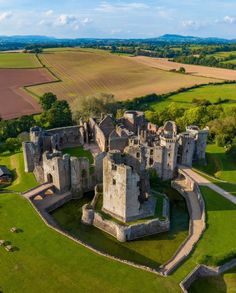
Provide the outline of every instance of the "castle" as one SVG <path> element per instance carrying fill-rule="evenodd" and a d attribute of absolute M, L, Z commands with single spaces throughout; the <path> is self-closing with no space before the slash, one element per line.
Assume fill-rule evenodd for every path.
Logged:
<path fill-rule="evenodd" d="M 67 127 L 49 130 L 44 130 L 38 127 L 30 128 L 30 141 L 23 143 L 24 159 L 26 172 L 33 172 L 40 183 L 49 182 L 53 183 L 56 193 L 62 193 L 70 191 L 73 195 L 82 196 L 84 192 L 93 190 L 97 186 L 102 186 L 103 201 L 102 212 L 123 223 L 128 223 L 139 219 L 152 218 L 151 220 L 140 225 L 124 226 L 106 221 L 94 211 L 96 203 L 92 207 L 87 205 L 83 210 L 83 223 L 92 224 L 111 234 L 121 241 L 125 241 L 169 230 L 168 212 L 166 208 L 168 205 L 164 202 L 166 218 L 165 225 L 157 219 L 153 219 L 155 215 L 156 201 L 151 192 L 149 176 L 149 170 L 153 168 L 162 180 L 174 179 L 178 165 L 192 166 L 193 161 L 204 160 L 208 133 L 208 129 L 201 130 L 196 126 L 188 126 L 185 132 L 179 134 L 175 122 L 167 121 L 163 127 L 147 122 L 142 112 L 134 111 L 126 111 L 121 119 L 116 119 L 111 115 L 103 115 L 99 118 L 91 118 L 86 123 L 81 120 L 78 126 Z M 92 150 L 94 159 L 94 167 L 92 171 L 88 158 L 72 157 L 62 152 L 65 148 L 81 146 Z"/>

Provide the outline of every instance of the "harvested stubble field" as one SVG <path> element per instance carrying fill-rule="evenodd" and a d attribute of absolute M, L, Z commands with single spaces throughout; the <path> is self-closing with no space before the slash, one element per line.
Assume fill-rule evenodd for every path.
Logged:
<path fill-rule="evenodd" d="M 39 69 L 0 69 L 0 105 L 1 103 L 0 112 L 0 117 L 4 119 L 10 119 L 26 115 L 37 113 L 41 111 L 38 102 L 29 94 L 22 87 L 37 84 L 50 82 L 54 80 L 53 76 L 50 75 L 46 69 L 41 68 Z"/>
<path fill-rule="evenodd" d="M 65 51 L 52 51 L 46 52 L 40 55 L 41 62 L 52 71 L 62 81 L 56 83 L 36 86 L 29 88 L 33 93 L 39 96 L 46 92 L 51 91 L 55 93 L 60 98 L 65 98 L 72 104 L 79 98 L 98 93 L 113 93 L 119 100 L 132 98 L 152 93 L 165 93 L 176 90 L 182 87 L 189 87 L 196 84 L 200 84 L 219 81 L 214 79 L 201 77 L 195 77 L 188 75 L 183 75 L 160 70 L 148 65 L 138 63 L 136 60 L 128 57 L 116 56 L 104 51 L 94 50 L 84 50 L 80 49 L 69 51 L 65 49 Z"/>
<path fill-rule="evenodd" d="M 152 67 L 164 70 L 177 70 L 181 67 L 184 67 L 186 71 L 189 75 L 198 76 L 202 76 L 206 77 L 211 78 L 226 80 L 232 80 L 230 81 L 236 80 L 236 71 L 234 70 L 210 67 L 205 66 L 193 65 L 186 64 L 174 62 L 169 60 L 165 58 L 153 58 L 141 56 L 136 56 L 138 57 L 132 57 L 132 59 L 136 61 L 138 63 Z"/>

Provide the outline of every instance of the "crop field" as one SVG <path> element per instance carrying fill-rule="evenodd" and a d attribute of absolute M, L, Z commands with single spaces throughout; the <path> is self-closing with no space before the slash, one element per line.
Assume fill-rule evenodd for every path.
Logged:
<path fill-rule="evenodd" d="M 220 104 L 224 107 L 229 107 L 236 106 L 236 84 L 221 84 L 217 85 L 210 85 L 204 86 L 194 89 L 187 90 L 186 92 L 181 93 L 172 95 L 164 100 L 160 102 L 155 102 L 150 105 L 156 110 L 161 110 L 167 106 L 171 103 L 176 103 L 176 106 L 187 108 L 193 106 L 192 101 L 194 98 L 199 99 L 204 99 L 208 100 L 212 103 L 216 103 L 219 98 L 228 100 L 227 102 Z"/>
<path fill-rule="evenodd" d="M 4 119 L 10 119 L 26 115 L 37 113 L 41 111 L 38 103 L 36 99 L 35 99 L 22 88 L 26 86 L 42 83 L 45 83 L 53 81 L 54 77 L 50 75 L 46 69 L 40 68 L 38 69 L 0 69 L 0 105 L 1 103 L 0 112 L 0 117 Z"/>
<path fill-rule="evenodd" d="M 148 66 L 164 70 L 173 70 L 173 69 L 177 70 L 181 67 L 184 67 L 186 71 L 189 75 L 198 76 L 203 76 L 205 77 L 218 79 L 225 80 L 236 80 L 236 71 L 227 69 L 218 68 L 203 66 L 184 64 L 171 61 L 165 58 L 153 58 L 141 56 L 136 56 L 138 57 L 132 57 L 135 61 L 144 65 L 148 65 Z"/>
<path fill-rule="evenodd" d="M 209 56 L 213 56 L 220 59 L 228 57 L 231 55 L 236 55 L 236 51 L 226 51 L 224 52 L 217 52 L 213 54 L 207 55 Z"/>
<path fill-rule="evenodd" d="M 35 56 L 35 54 L 25 53 L 0 53 L 0 68 L 35 68 L 42 67 L 39 61 L 38 60 Z"/>
<path fill-rule="evenodd" d="M 67 51 L 65 48 L 65 51 L 57 50 L 53 52 L 49 51 L 39 56 L 44 65 L 50 69 L 62 81 L 53 84 L 43 85 L 29 88 L 34 94 L 41 95 L 46 92 L 51 91 L 55 93 L 60 98 L 66 98 L 71 104 L 80 98 L 99 93 L 110 93 L 115 95 L 119 100 L 132 98 L 152 93 L 165 93 L 179 89 L 181 87 L 187 87 L 198 84 L 208 83 L 215 80 L 209 78 L 197 77 L 193 77 L 189 75 L 183 75 L 159 70 L 151 66 L 138 63 L 133 58 L 114 55 L 104 51 L 98 50 L 82 50 L 80 49 Z"/>

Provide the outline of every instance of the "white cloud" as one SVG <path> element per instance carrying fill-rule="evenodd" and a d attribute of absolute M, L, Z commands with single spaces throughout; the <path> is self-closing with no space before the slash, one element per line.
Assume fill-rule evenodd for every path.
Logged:
<path fill-rule="evenodd" d="M 147 4 L 143 3 L 131 2 L 133 3 L 127 3 L 113 4 L 106 2 L 104 2 L 100 4 L 95 10 L 103 12 L 110 12 L 125 11 L 141 9 L 148 9 L 149 7 Z"/>
<path fill-rule="evenodd" d="M 78 18 L 76 16 L 72 15 L 65 14 L 61 14 L 57 19 L 58 24 L 63 25 L 69 25 L 73 24 L 72 25 L 77 23 L 78 22 Z"/>
<path fill-rule="evenodd" d="M 86 25 L 92 23 L 92 19 L 91 19 L 87 17 L 81 20 L 82 25 Z"/>
<path fill-rule="evenodd" d="M 46 16 L 50 16 L 55 12 L 53 10 L 49 10 L 44 13 Z"/>
<path fill-rule="evenodd" d="M 185 20 L 183 21 L 182 22 L 182 26 L 187 29 L 198 29 L 203 26 L 204 26 L 204 24 L 193 20 Z"/>
<path fill-rule="evenodd" d="M 233 17 L 229 16 L 225 16 L 223 20 L 223 22 L 228 24 L 232 24 L 236 22 L 236 19 Z"/>
<path fill-rule="evenodd" d="M 13 15 L 11 11 L 8 11 L 0 13 L 0 22 L 1 22 L 8 19 L 12 17 Z"/>

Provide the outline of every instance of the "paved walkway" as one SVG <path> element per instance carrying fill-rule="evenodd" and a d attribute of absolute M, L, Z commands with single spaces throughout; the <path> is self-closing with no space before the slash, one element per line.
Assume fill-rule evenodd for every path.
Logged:
<path fill-rule="evenodd" d="M 187 167 L 182 167 L 179 169 L 183 169 L 187 174 L 188 175 L 201 186 L 206 186 L 213 190 L 227 199 L 233 203 L 236 204 L 236 197 L 231 194 L 210 181 L 199 174 L 191 169 Z"/>
<path fill-rule="evenodd" d="M 28 191 L 28 192 L 22 194 L 24 197 L 29 199 L 35 196 L 44 192 L 49 189 L 53 188 L 53 183 L 45 183 L 41 185 Z"/>
<path fill-rule="evenodd" d="M 178 184 L 181 189 L 185 191 L 185 197 L 188 204 L 191 227 L 191 234 L 183 244 L 172 259 L 167 263 L 163 266 L 162 270 L 161 270 L 163 274 L 167 275 L 171 273 L 180 263 L 186 256 L 190 254 L 195 244 L 197 243 L 201 236 L 205 228 L 205 223 L 203 214 L 202 214 L 198 199 L 197 198 L 197 194 L 191 190 L 187 188 L 186 189 L 185 180 L 176 180 L 175 182 Z"/>

